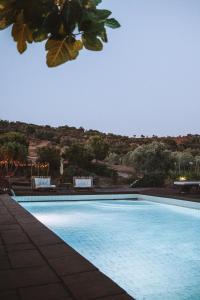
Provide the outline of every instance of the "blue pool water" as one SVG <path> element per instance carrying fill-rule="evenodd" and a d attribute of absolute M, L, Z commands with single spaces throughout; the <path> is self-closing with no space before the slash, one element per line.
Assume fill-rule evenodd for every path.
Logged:
<path fill-rule="evenodd" d="M 104 273 L 111 278 L 130 294 L 138 300 L 200 300 L 200 210 L 156 203 L 148 201 L 110 200 L 102 200 L 100 201 L 56 202 L 42 202 L 20 203 L 31 213 L 95 265 Z"/>

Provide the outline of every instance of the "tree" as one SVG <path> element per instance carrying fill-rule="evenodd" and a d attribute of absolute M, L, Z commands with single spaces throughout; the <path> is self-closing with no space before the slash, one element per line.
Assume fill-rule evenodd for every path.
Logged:
<path fill-rule="evenodd" d="M 191 168 L 194 164 L 194 158 L 190 152 L 189 151 L 185 151 L 183 152 L 174 152 L 173 155 L 175 161 L 176 169 L 177 173 L 180 175 L 190 170 Z"/>
<path fill-rule="evenodd" d="M 25 162 L 27 159 L 28 150 L 26 146 L 17 142 L 7 142 L 0 147 L 0 158 L 1 160 L 5 160 L 11 163 L 15 161 Z"/>
<path fill-rule="evenodd" d="M 105 161 L 109 164 L 113 165 L 117 165 L 121 163 L 121 159 L 119 155 L 114 152 L 112 152 L 106 157 Z"/>
<path fill-rule="evenodd" d="M 20 133 L 16 132 L 11 132 L 0 135 L 0 160 L 4 161 L 3 163 L 5 168 L 3 172 L 3 174 L 6 170 L 6 175 L 13 174 L 15 173 L 18 168 L 19 162 L 24 164 L 27 160 L 28 150 L 28 144 L 24 135 Z M 2 168 L 1 171 L 2 173 Z"/>
<path fill-rule="evenodd" d="M 68 160 L 69 164 L 72 165 L 78 166 L 82 168 L 86 168 L 90 165 L 93 158 L 93 156 L 91 152 L 85 147 L 81 144 L 75 144 L 71 146 L 72 147 L 66 149 L 63 155 L 63 158 Z"/>
<path fill-rule="evenodd" d="M 60 150 L 54 147 L 49 147 L 49 146 L 47 147 L 42 147 L 38 149 L 37 154 L 38 156 L 37 161 L 43 163 L 49 163 L 50 169 L 49 167 L 51 174 L 57 175 L 58 174 L 60 165 Z"/>
<path fill-rule="evenodd" d="M 93 153 L 95 159 L 98 160 L 104 160 L 107 155 L 109 150 L 109 146 L 108 145 L 104 140 L 103 138 L 97 135 L 95 136 L 90 137 L 87 143 L 87 146 L 89 150 Z"/>
<path fill-rule="evenodd" d="M 114 18 L 110 18 L 111 12 L 108 10 L 96 8 L 103 1 L 99 0 L 25 0 L 0 0 L 0 29 L 2 30 L 12 25 L 12 35 L 14 40 L 17 44 L 18 53 L 23 53 L 27 48 L 27 43 L 40 42 L 46 41 L 45 48 L 47 52 L 47 65 L 50 67 L 55 67 L 68 61 L 76 59 L 80 51 L 83 47 L 88 50 L 99 51 L 103 50 L 103 42 L 107 42 L 107 38 L 106 27 L 117 28 L 121 26 Z"/>
<path fill-rule="evenodd" d="M 7 132 L 9 133 L 5 133 L 1 135 L 0 136 L 0 145 L 4 145 L 6 143 L 10 142 L 14 142 L 27 146 L 28 144 L 26 138 L 27 137 L 23 134 L 18 132 Z"/>
<path fill-rule="evenodd" d="M 30 136 L 34 134 L 36 131 L 36 129 L 34 125 L 28 125 L 26 128 L 26 132 L 29 137 L 30 134 Z"/>
<path fill-rule="evenodd" d="M 17 161 L 24 162 L 26 161 L 28 153 L 28 144 L 25 135 L 22 134 L 17 132 L 9 132 L 1 135 L 0 136 L 0 159 L 2 160 L 6 160 L 10 163 L 17 160 Z"/>
<path fill-rule="evenodd" d="M 153 142 L 153 143 L 145 145 L 140 146 L 134 150 L 132 154 L 133 164 L 136 170 L 144 174 L 168 174 L 171 169 L 173 169 L 174 165 L 174 161 L 172 156 L 171 151 L 167 150 L 165 144 L 158 142 Z"/>

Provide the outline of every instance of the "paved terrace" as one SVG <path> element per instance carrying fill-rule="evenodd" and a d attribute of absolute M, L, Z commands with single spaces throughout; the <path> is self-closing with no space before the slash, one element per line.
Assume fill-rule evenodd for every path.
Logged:
<path fill-rule="evenodd" d="M 125 291 L 103 274 L 93 265 L 74 250 L 17 203 L 7 195 L 0 195 L 0 299 L 3 300 L 129 300 L 134 299 L 127 295 Z"/>

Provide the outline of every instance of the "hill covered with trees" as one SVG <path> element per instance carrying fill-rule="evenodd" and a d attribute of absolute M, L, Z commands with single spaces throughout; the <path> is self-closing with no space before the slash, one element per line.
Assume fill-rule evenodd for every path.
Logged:
<path fill-rule="evenodd" d="M 132 137 L 113 134 L 114 133 L 103 133 L 97 130 L 89 129 L 91 130 L 86 130 L 82 127 L 77 128 L 75 127 L 71 127 L 67 125 L 58 127 L 52 127 L 48 125 L 44 126 L 41 125 L 29 124 L 21 122 L 11 122 L 4 120 L 0 120 L 0 136 L 5 133 L 12 132 L 16 132 L 21 133 L 27 138 L 27 142 L 34 141 L 48 141 L 52 145 L 61 147 L 70 146 L 74 144 L 81 143 L 85 143 L 90 137 L 95 136 L 99 136 L 107 142 L 109 146 L 110 151 L 120 155 L 125 154 L 130 151 L 144 144 L 148 144 L 154 141 L 165 143 L 170 150 L 175 151 L 183 151 L 189 148 L 193 153 L 200 152 L 200 134 L 196 135 L 188 134 L 187 136 L 169 137 L 171 136 L 163 137 L 159 137 L 155 135 L 150 137 L 142 135 L 138 137 L 139 136 L 133 135 Z"/>
<path fill-rule="evenodd" d="M 173 137 L 159 137 L 154 135 L 150 137 L 132 135 L 132 137 L 118 135 L 111 133 L 103 133 L 93 129 L 87 130 L 81 127 L 77 128 L 66 125 L 58 127 L 44 126 L 19 122 L 11 122 L 4 120 L 0 120 L 0 160 L 11 163 L 15 161 L 49 163 L 51 174 L 58 176 L 61 158 L 68 166 L 64 171 L 64 177 L 69 179 L 73 176 L 88 175 L 111 177 L 114 181 L 120 173 L 123 178 L 123 170 L 125 170 L 126 175 L 132 179 L 144 176 L 153 175 L 159 177 L 167 177 L 188 176 L 198 178 L 200 171 L 200 135 L 192 135 Z"/>

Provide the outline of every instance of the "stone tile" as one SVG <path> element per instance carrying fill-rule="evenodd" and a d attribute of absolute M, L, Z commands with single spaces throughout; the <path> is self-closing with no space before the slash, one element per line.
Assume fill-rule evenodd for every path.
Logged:
<path fill-rule="evenodd" d="M 2 234 L 3 241 L 4 239 L 5 244 L 13 244 L 24 243 L 28 243 L 29 241 L 28 237 L 26 236 L 22 230 L 18 229 L 19 230 L 8 230 L 2 231 L 1 236 Z"/>
<path fill-rule="evenodd" d="M 20 205 L 18 203 L 14 202 L 9 202 L 8 204 L 8 201 L 5 201 L 4 204 L 6 208 L 10 211 L 13 209 L 16 209 L 20 207 Z"/>
<path fill-rule="evenodd" d="M 0 270 L 0 279 L 1 277 L 0 284 L 0 292 L 1 294 L 2 290 L 5 290 L 17 288 L 16 287 L 14 280 L 14 274 L 12 270 Z"/>
<path fill-rule="evenodd" d="M 30 224 L 27 224 L 23 227 L 24 231 L 29 235 L 33 236 L 37 236 L 43 234 L 47 234 L 51 233 L 52 235 L 52 232 L 47 228 L 41 224 L 39 223 L 34 223 L 33 225 L 32 223 L 30 227 Z M 27 225 L 28 225 L 27 227 L 26 225 Z"/>
<path fill-rule="evenodd" d="M 9 257 L 13 268 L 22 268 L 36 266 L 42 266 L 46 264 L 45 260 L 42 257 L 38 250 L 24 250 L 20 251 L 14 252 L 9 253 Z"/>
<path fill-rule="evenodd" d="M 58 283 L 59 284 L 52 284 L 41 286 L 32 287 L 24 288 L 20 289 L 20 292 L 21 300 L 72 300 L 65 288 L 64 288 L 62 284 Z"/>
<path fill-rule="evenodd" d="M 7 225 L 1 225 L 0 228 L 0 232 L 7 230 L 18 230 L 22 228 L 17 224 L 9 224 Z"/>
<path fill-rule="evenodd" d="M 20 205 L 9 196 L 8 197 L 4 197 L 4 199 L 2 199 L 2 203 L 6 206 L 18 206 Z"/>
<path fill-rule="evenodd" d="M 46 284 L 55 283 L 59 281 L 58 277 L 55 274 L 49 267 L 45 266 L 43 267 L 35 267 L 23 269 L 8 270 L 0 271 L 0 291 L 9 289 L 13 289 L 23 287 Z"/>
<path fill-rule="evenodd" d="M 44 224 L 37 220 L 36 221 L 29 223 L 22 223 L 21 226 L 26 233 L 28 234 L 32 234 L 33 232 L 33 235 L 36 230 L 36 233 L 40 230 L 48 229 Z"/>
<path fill-rule="evenodd" d="M 126 294 L 119 294 L 121 295 L 113 296 L 106 297 L 100 298 L 95 299 L 97 300 L 134 300 L 133 298 Z"/>
<path fill-rule="evenodd" d="M 0 219 L 0 225 L 16 224 L 16 222 L 14 218 L 10 215 L 2 215 Z"/>
<path fill-rule="evenodd" d="M 96 267 L 80 255 L 76 254 L 62 257 L 59 258 L 49 259 L 49 263 L 59 276 L 74 274 L 75 273 L 85 272 L 89 271 L 96 270 Z"/>
<path fill-rule="evenodd" d="M 17 219 L 18 215 L 20 217 L 26 217 L 32 214 L 30 214 L 30 213 L 23 208 L 21 207 L 15 207 L 10 209 L 9 209 L 12 215 L 16 217 Z"/>
<path fill-rule="evenodd" d="M 91 271 L 93 272 L 88 272 L 76 274 L 71 276 L 67 276 L 63 277 L 63 280 L 66 285 L 69 289 L 75 298 L 79 300 L 90 300 L 103 297 L 117 295 L 122 294 L 124 291 L 119 287 L 111 280 L 107 277 L 98 271 Z"/>
<path fill-rule="evenodd" d="M 0 255 L 0 270 L 3 270 L 10 269 L 10 264 L 6 254 L 2 255 Z"/>
<path fill-rule="evenodd" d="M 0 255 L 4 255 L 6 252 L 5 247 L 2 245 L 0 245 Z"/>
<path fill-rule="evenodd" d="M 48 233 L 46 232 L 43 233 L 43 232 L 40 234 L 35 236 L 31 236 L 31 240 L 38 246 L 49 245 L 53 244 L 57 244 L 57 243 L 61 242 L 61 239 L 52 232 L 50 230 Z"/>
<path fill-rule="evenodd" d="M 8 252 L 12 252 L 26 250 L 36 249 L 36 247 L 31 243 L 24 243 L 20 244 L 10 244 L 6 245 L 6 248 Z"/>
<path fill-rule="evenodd" d="M 19 299 L 17 294 L 16 291 L 7 291 L 3 292 L 0 292 L 0 299 L 3 300 L 17 300 Z"/>
<path fill-rule="evenodd" d="M 47 259 L 55 258 L 59 258 L 63 256 L 70 255 L 75 255 L 73 254 L 77 252 L 69 246 L 64 243 L 60 243 L 58 244 L 52 245 L 39 247 L 40 250 Z"/>
<path fill-rule="evenodd" d="M 33 223 L 37 222 L 37 219 L 31 215 L 17 215 L 19 216 L 15 216 L 15 217 L 17 220 L 19 224 L 24 224 Z"/>
<path fill-rule="evenodd" d="M 4 206 L 0 206 L 0 215 L 7 214 L 8 214 L 8 209 Z"/>

